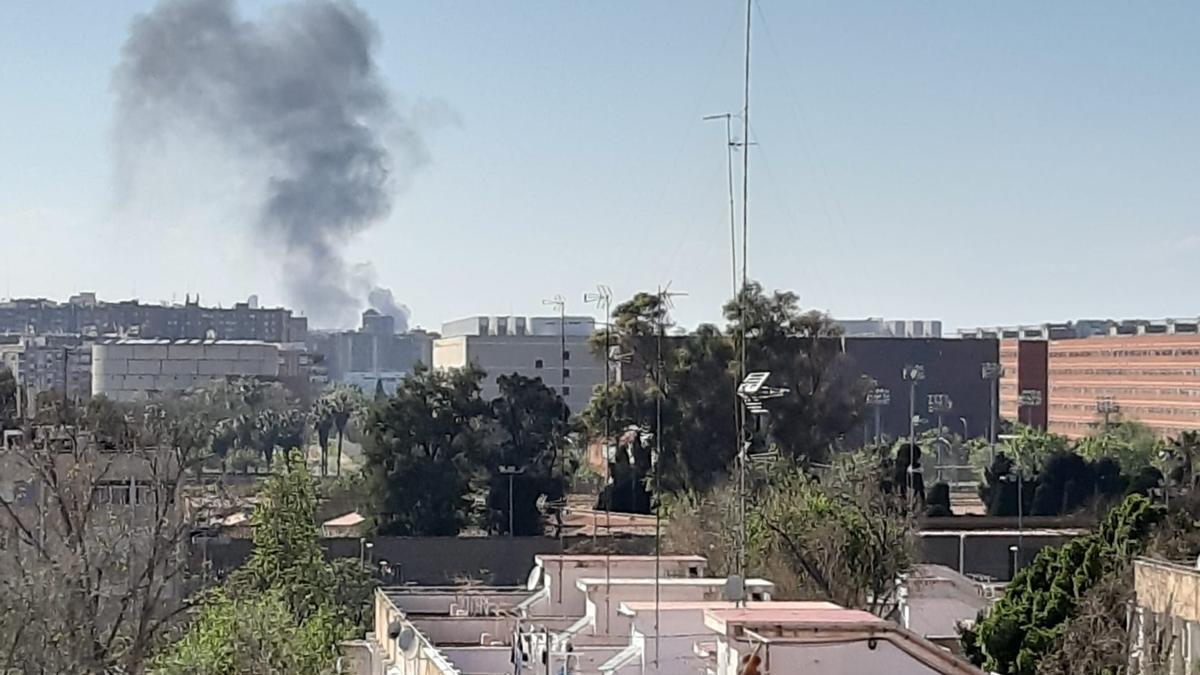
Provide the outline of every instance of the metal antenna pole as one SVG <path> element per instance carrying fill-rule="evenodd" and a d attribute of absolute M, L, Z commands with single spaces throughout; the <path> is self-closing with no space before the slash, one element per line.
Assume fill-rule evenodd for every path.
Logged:
<path fill-rule="evenodd" d="M 743 131 L 742 182 L 742 231 L 741 286 L 739 296 L 739 325 L 741 336 L 738 380 L 739 384 L 747 375 L 747 328 L 746 323 L 748 312 L 748 201 L 750 98 L 750 86 L 752 7 L 753 0 L 746 1 L 745 36 L 744 93 L 742 116 Z M 745 453 L 746 419 L 744 405 L 738 405 L 738 446 L 738 484 L 740 511 L 739 518 L 739 532 L 738 573 L 744 580 L 747 576 L 746 543 L 746 460 Z"/>
<path fill-rule="evenodd" d="M 559 508 L 559 514 L 558 535 L 560 547 L 560 556 L 565 554 L 565 517 L 567 505 L 568 491 L 565 456 L 565 448 L 560 447 L 557 432 L 554 436 L 555 449 L 559 460 L 561 479 L 561 485 L 563 492 Z M 543 301 L 543 305 L 554 306 L 558 311 L 560 322 L 560 383 L 559 394 L 565 405 L 565 399 L 562 394 L 565 387 L 565 298 L 561 295 L 556 295 L 552 299 Z M 560 604 L 563 596 L 562 581 L 563 565 L 561 559 L 558 568 L 558 579 L 556 584 L 558 588 Z"/>

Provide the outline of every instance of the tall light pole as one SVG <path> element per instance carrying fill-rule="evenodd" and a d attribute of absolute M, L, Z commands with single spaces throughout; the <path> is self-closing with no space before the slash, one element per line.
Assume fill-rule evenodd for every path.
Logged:
<path fill-rule="evenodd" d="M 915 437 L 916 423 L 915 402 L 917 383 L 925 379 L 925 369 L 922 364 L 905 365 L 902 371 L 902 378 L 909 383 L 909 437 L 910 447 L 907 471 L 907 481 L 911 499 L 912 483 L 912 470 L 916 444 Z"/>
<path fill-rule="evenodd" d="M 609 398 L 611 375 L 611 311 L 612 293 L 610 288 L 604 285 L 598 285 L 595 293 L 584 293 L 583 299 L 585 303 L 592 303 L 604 311 L 604 377 L 603 398 L 604 404 L 603 437 L 602 446 L 605 475 L 605 488 L 609 488 L 610 492 L 609 498 L 605 504 L 606 528 L 611 543 L 612 539 L 611 522 L 611 507 L 612 491 L 609 485 L 611 479 L 608 452 L 610 433 L 611 407 Z M 596 537 L 595 517 L 593 523 L 593 542 Z"/>
<path fill-rule="evenodd" d="M 986 362 L 981 365 L 981 376 L 984 381 L 988 382 L 991 408 L 988 430 L 988 442 L 993 460 L 997 438 L 998 407 L 998 395 L 999 381 L 1005 376 L 1005 370 L 998 362 Z"/>
<path fill-rule="evenodd" d="M 873 409 L 874 417 L 874 442 L 878 445 L 881 441 L 881 409 L 890 404 L 890 390 L 885 387 L 876 387 L 867 393 L 866 400 L 867 405 Z"/>
<path fill-rule="evenodd" d="M 953 410 L 953 403 L 952 399 L 948 394 L 942 393 L 936 393 L 927 395 L 927 402 L 928 410 L 930 414 L 936 415 L 937 425 L 937 453 L 935 458 L 936 468 L 936 475 L 939 482 L 941 477 L 943 430 L 943 416 Z"/>
<path fill-rule="evenodd" d="M 1042 404 L 1043 400 L 1043 391 L 1036 389 L 1026 389 L 1020 391 L 1018 399 L 1019 408 L 1025 409 L 1030 411 L 1026 416 L 1026 424 L 1031 427 L 1034 427 L 1032 410 Z"/>
<path fill-rule="evenodd" d="M 526 472 L 526 467 L 519 467 L 512 465 L 502 465 L 498 467 L 499 474 L 508 476 L 508 534 L 510 538 L 515 537 L 514 522 L 514 478 Z"/>
<path fill-rule="evenodd" d="M 1097 399 L 1096 410 L 1104 417 L 1104 432 L 1107 433 L 1110 428 L 1110 424 L 1111 416 L 1120 412 L 1120 404 L 1110 396 L 1106 396 L 1101 398 Z"/>
<path fill-rule="evenodd" d="M 559 315 L 560 340 L 559 348 L 560 366 L 559 372 L 560 378 L 559 395 L 565 406 L 565 362 L 566 358 L 565 345 L 565 313 L 566 299 L 561 295 L 555 295 L 552 299 L 543 300 L 543 305 L 554 307 Z M 558 536 L 560 545 L 560 555 L 565 555 L 565 527 L 564 518 L 567 504 L 568 482 L 566 473 L 565 448 L 559 447 L 558 434 L 554 433 L 555 450 L 559 460 L 561 481 L 561 487 L 563 491 L 559 512 Z M 559 602 L 562 597 L 562 581 L 563 565 L 557 565 L 558 573 L 558 579 L 556 585 L 559 589 Z"/>

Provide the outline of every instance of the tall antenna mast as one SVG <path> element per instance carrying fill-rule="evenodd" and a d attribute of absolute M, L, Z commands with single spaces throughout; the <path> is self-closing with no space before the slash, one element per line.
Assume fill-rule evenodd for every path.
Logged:
<path fill-rule="evenodd" d="M 750 100 L 751 36 L 751 25 L 753 0 L 747 0 L 745 23 L 744 92 L 742 115 L 743 137 L 742 172 L 742 253 L 741 288 L 739 294 L 739 328 L 741 333 L 738 375 L 739 384 L 747 375 L 747 341 L 748 237 L 748 192 Z M 738 572 L 743 580 L 747 577 L 746 563 L 746 498 L 746 450 L 748 437 L 744 404 L 739 406 L 738 424 L 739 442 L 738 455 L 739 527 Z"/>

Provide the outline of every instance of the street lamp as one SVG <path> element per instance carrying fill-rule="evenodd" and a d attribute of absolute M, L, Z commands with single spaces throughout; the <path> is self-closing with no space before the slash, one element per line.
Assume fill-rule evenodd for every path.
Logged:
<path fill-rule="evenodd" d="M 885 387 L 876 387 L 866 394 L 866 404 L 874 410 L 874 442 L 878 445 L 881 441 L 881 408 L 890 405 L 890 390 Z"/>
<path fill-rule="evenodd" d="M 1026 424 L 1031 427 L 1034 427 L 1032 409 L 1041 405 L 1043 401 L 1043 391 L 1036 389 L 1027 389 L 1021 391 L 1018 398 L 1018 407 L 1032 411 L 1027 415 Z"/>
<path fill-rule="evenodd" d="M 1018 541 L 1016 549 L 1016 559 L 1015 568 L 1019 569 L 1023 556 L 1023 474 L 1020 466 L 1014 462 L 1009 474 L 1000 477 L 1000 480 L 1006 482 L 1015 482 L 1017 487 L 1017 515 Z"/>
<path fill-rule="evenodd" d="M 510 538 L 515 536 L 514 529 L 514 477 L 525 473 L 527 467 L 519 467 L 512 465 L 502 465 L 498 467 L 498 472 L 502 475 L 508 476 L 508 534 Z"/>

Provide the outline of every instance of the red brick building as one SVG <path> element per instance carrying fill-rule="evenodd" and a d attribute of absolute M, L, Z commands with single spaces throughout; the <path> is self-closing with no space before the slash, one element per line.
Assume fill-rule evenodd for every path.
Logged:
<path fill-rule="evenodd" d="M 1045 430 L 1047 423 L 1047 342 L 1043 340 L 1015 339 L 1003 339 L 1000 343 L 1000 364 L 1003 369 L 1003 375 L 999 382 L 999 414 L 1001 418 L 1024 423 Z M 1023 407 L 1019 405 L 1021 391 L 1036 391 L 1040 393 L 1041 401 L 1040 405 Z"/>
<path fill-rule="evenodd" d="M 1200 334 L 1188 333 L 1101 336 L 1047 341 L 1011 339 L 1001 340 L 1000 361 L 1005 370 L 1000 386 L 1000 413 L 1002 418 L 1029 423 L 1075 439 L 1094 433 L 1103 426 L 1106 409 L 1113 420 L 1137 420 L 1165 436 L 1173 436 L 1184 430 L 1200 430 Z M 1018 410 L 1019 391 L 1038 390 L 1043 392 L 1042 406 Z"/>

